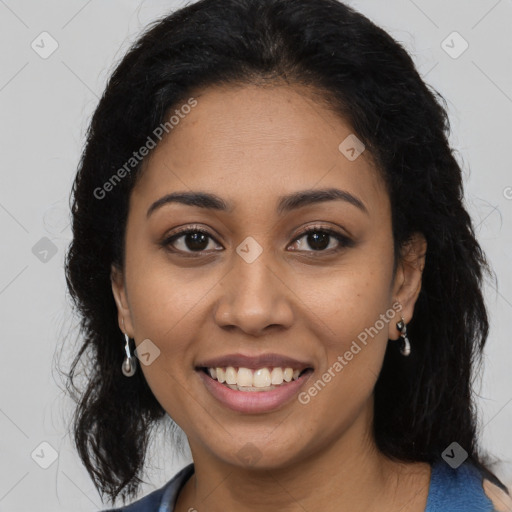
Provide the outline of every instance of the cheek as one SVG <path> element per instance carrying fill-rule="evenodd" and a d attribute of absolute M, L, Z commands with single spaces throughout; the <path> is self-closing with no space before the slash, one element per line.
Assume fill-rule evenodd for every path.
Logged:
<path fill-rule="evenodd" d="M 374 325 L 381 315 L 390 309 L 392 269 L 392 257 L 373 257 L 370 252 L 359 251 L 339 265 L 324 272 L 302 277 L 296 280 L 296 292 L 305 306 L 317 320 L 317 323 L 322 331 L 322 337 L 328 345 L 341 349 L 365 329 Z M 379 323 L 382 334 L 387 340 L 387 330 Z"/>
<path fill-rule="evenodd" d="M 173 265 L 164 258 L 158 257 L 133 266 L 129 271 L 131 275 L 129 294 L 134 326 L 139 338 L 144 337 L 165 340 L 167 345 L 175 346 L 183 337 L 179 331 L 194 325 L 195 317 L 202 308 L 204 303 L 220 278 L 210 271 L 199 268 L 179 268 Z"/>
<path fill-rule="evenodd" d="M 324 358 L 315 381 L 310 383 L 303 400 L 314 402 L 322 413 L 330 417 L 339 414 L 339 410 L 331 406 L 335 403 L 341 403 L 348 419 L 356 413 L 359 407 L 367 401 L 371 394 L 381 368 L 388 341 L 388 326 L 393 313 L 390 302 L 390 284 L 392 276 L 392 254 L 380 257 L 371 256 L 376 254 L 385 255 L 385 250 L 360 251 L 357 256 L 345 260 L 344 264 L 320 279 L 310 280 L 301 280 L 302 284 L 298 294 L 303 299 L 307 316 L 306 323 L 315 338 L 322 341 Z"/>
<path fill-rule="evenodd" d="M 318 325 L 318 330 L 312 333 L 313 337 L 321 341 L 323 349 L 321 366 L 299 397 L 299 401 L 306 409 L 315 412 L 308 415 L 308 421 L 313 422 L 312 428 L 322 428 L 325 436 L 335 435 L 349 426 L 360 413 L 362 408 L 370 403 L 374 387 L 381 369 L 387 345 L 389 320 L 384 315 L 389 308 L 387 286 L 363 286 L 367 281 L 354 278 L 350 285 L 340 288 L 336 283 L 323 294 L 316 297 L 309 305 L 309 326 Z M 382 314 L 387 321 L 380 320 Z"/>
<path fill-rule="evenodd" d="M 146 380 L 156 399 L 179 426 L 186 426 L 190 404 L 190 392 L 187 388 L 191 374 L 191 366 L 193 359 L 194 340 L 200 339 L 199 331 L 204 322 L 204 301 L 208 291 L 215 284 L 204 280 L 193 281 L 182 271 L 170 272 L 170 265 L 165 266 L 154 264 L 132 268 L 132 276 L 138 276 L 131 281 L 130 300 L 135 335 L 138 345 L 142 340 L 149 339 L 155 344 L 159 351 L 158 357 L 149 365 L 140 364 L 139 368 L 144 374 Z"/>
<path fill-rule="evenodd" d="M 194 336 L 193 325 L 202 325 L 197 316 L 204 291 L 200 288 L 192 286 L 177 274 L 169 272 L 169 265 L 167 268 L 154 263 L 150 265 L 135 265 L 127 267 L 130 277 L 128 293 L 133 327 L 137 346 L 148 338 L 156 347 L 155 351 L 158 355 L 150 365 L 139 364 L 151 389 L 160 402 L 166 399 L 160 394 L 173 395 L 179 391 L 179 382 L 183 382 L 185 372 L 189 371 L 190 361 L 187 357 L 190 341 Z"/>

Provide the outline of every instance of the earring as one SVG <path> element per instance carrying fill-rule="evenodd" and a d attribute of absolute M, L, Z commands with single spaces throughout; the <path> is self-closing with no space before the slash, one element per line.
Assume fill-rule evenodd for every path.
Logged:
<path fill-rule="evenodd" d="M 407 336 L 407 327 L 402 316 L 401 319 L 396 325 L 400 331 L 401 341 L 400 351 L 403 356 L 409 356 L 411 352 L 411 348 L 409 340 Z"/>
<path fill-rule="evenodd" d="M 137 365 L 136 358 L 131 355 L 129 344 L 129 336 L 125 333 L 124 335 L 126 340 L 125 345 L 125 351 L 126 355 L 122 364 L 122 372 L 126 377 L 130 377 L 134 375 L 136 371 Z"/>

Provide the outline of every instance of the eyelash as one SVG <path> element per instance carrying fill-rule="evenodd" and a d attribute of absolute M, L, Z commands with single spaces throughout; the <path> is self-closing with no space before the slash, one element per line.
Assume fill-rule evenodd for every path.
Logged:
<path fill-rule="evenodd" d="M 354 241 L 338 232 L 331 229 L 319 226 L 312 226 L 303 231 L 298 236 L 294 238 L 293 243 L 310 234 L 311 233 L 323 233 L 328 235 L 337 240 L 340 245 L 334 249 L 313 250 L 305 251 L 311 253 L 328 253 L 338 252 L 345 248 L 352 247 L 354 246 Z M 193 233 L 200 233 L 205 235 L 218 244 L 214 237 L 207 231 L 201 228 L 192 226 L 180 229 L 176 232 L 162 241 L 160 245 L 162 246 L 171 252 L 176 253 L 187 254 L 187 257 L 198 257 L 205 253 L 205 251 L 184 251 L 172 248 L 172 243 L 185 235 Z"/>

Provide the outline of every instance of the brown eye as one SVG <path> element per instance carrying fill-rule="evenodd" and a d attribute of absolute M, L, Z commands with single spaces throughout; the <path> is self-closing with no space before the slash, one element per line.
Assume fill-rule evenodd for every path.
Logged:
<path fill-rule="evenodd" d="M 204 250 L 207 248 L 209 240 L 207 235 L 203 233 L 199 232 L 191 232 L 181 236 L 184 237 L 184 244 L 186 248 L 195 251 L 199 251 Z"/>
<path fill-rule="evenodd" d="M 298 249 L 293 250 L 303 250 L 311 252 L 327 252 L 339 250 L 344 247 L 354 246 L 352 240 L 338 232 L 325 228 L 313 227 L 304 231 L 300 236 L 295 239 L 295 243 L 298 244 Z M 333 241 L 334 241 L 334 245 L 330 246 Z M 305 248 L 307 245 L 310 249 Z M 303 238 L 305 241 L 301 241 Z"/>
<path fill-rule="evenodd" d="M 307 242 L 310 247 L 315 250 L 322 250 L 326 249 L 329 245 L 331 235 L 324 232 L 310 232 L 306 237 Z"/>
<path fill-rule="evenodd" d="M 215 241 L 211 235 L 205 230 L 194 228 L 189 228 L 180 231 L 165 239 L 162 243 L 163 246 L 170 247 L 170 250 L 174 252 L 194 253 L 194 252 L 198 253 L 209 250 L 217 250 L 214 245 L 210 247 L 210 242 Z"/>

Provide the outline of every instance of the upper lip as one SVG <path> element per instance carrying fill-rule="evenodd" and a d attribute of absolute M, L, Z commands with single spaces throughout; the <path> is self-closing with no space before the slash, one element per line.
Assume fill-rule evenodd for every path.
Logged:
<path fill-rule="evenodd" d="M 282 355 L 274 353 L 266 353 L 255 356 L 249 356 L 241 354 L 230 354 L 202 361 L 196 365 L 196 368 L 214 368 L 218 367 L 223 368 L 230 366 L 237 367 L 242 367 L 250 369 L 256 369 L 266 367 L 274 367 L 291 368 L 301 370 L 308 368 L 312 368 L 312 363 L 301 361 Z"/>

